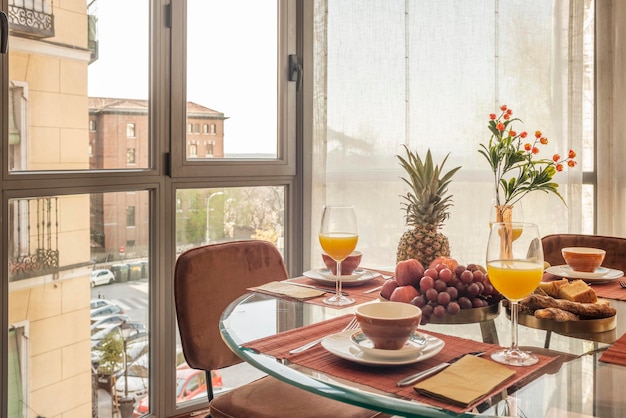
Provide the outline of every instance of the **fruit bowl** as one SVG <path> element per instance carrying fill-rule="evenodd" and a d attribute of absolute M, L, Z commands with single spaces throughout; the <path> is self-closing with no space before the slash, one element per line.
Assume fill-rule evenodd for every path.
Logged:
<path fill-rule="evenodd" d="M 501 303 L 496 303 L 483 307 L 466 309 L 462 309 L 459 313 L 454 315 L 447 313 L 442 317 L 431 316 L 428 323 L 435 324 L 460 324 L 479 323 L 494 319 L 499 316 Z"/>
<path fill-rule="evenodd" d="M 483 322 L 497 318 L 500 315 L 501 303 L 495 303 L 482 307 L 465 309 L 461 309 L 457 314 L 451 314 L 446 312 L 443 317 L 437 317 L 433 315 L 430 316 L 427 322 L 431 324 L 466 324 Z M 381 301 L 388 301 L 388 300 L 381 295 L 380 298 Z"/>
<path fill-rule="evenodd" d="M 503 297 L 492 285 L 484 268 L 476 264 L 461 265 L 454 259 L 439 257 L 425 269 L 418 261 L 413 259 L 398 262 L 395 271 L 395 279 L 387 281 L 381 289 L 380 294 L 381 299 L 412 304 L 422 309 L 422 326 L 428 323 L 445 324 L 458 324 L 484 322 L 496 318 L 500 312 L 500 301 Z"/>

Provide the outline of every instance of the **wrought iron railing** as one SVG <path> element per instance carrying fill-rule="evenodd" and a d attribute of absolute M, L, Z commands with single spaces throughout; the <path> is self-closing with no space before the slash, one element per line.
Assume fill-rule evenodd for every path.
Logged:
<path fill-rule="evenodd" d="M 18 199 L 10 201 L 9 208 L 9 218 L 12 224 L 9 237 L 9 279 L 13 281 L 50 274 L 59 273 L 59 217 L 58 198 L 54 197 L 42 197 L 40 198 Z"/>
<path fill-rule="evenodd" d="M 14 35 L 20 35 L 26 37 L 38 39 L 52 37 L 55 35 L 52 0 L 9 0 L 9 20 L 11 33 Z"/>

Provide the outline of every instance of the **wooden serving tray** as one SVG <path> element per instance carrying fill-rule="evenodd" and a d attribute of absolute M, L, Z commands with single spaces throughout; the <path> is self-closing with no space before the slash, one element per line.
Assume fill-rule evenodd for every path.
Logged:
<path fill-rule="evenodd" d="M 518 322 L 519 324 L 533 328 L 570 334 L 587 333 L 600 333 L 614 330 L 616 326 L 616 315 L 606 318 L 559 322 L 549 319 L 541 319 L 529 314 L 518 313 Z M 510 310 L 507 309 L 507 317 L 510 317 Z"/>

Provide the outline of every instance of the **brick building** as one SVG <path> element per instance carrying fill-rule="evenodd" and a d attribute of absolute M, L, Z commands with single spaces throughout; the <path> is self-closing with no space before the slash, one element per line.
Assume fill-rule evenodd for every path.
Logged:
<path fill-rule="evenodd" d="M 89 168 L 93 170 L 104 169 L 146 169 L 150 167 L 149 132 L 149 112 L 147 100 L 89 97 Z M 93 250 L 107 256 L 118 254 L 125 257 L 146 256 L 149 235 L 148 226 L 135 221 L 148 219 L 149 202 L 146 193 L 123 193 L 91 195 L 91 245 Z M 219 158 L 224 157 L 224 114 L 188 101 L 187 108 L 186 153 L 188 159 Z"/>

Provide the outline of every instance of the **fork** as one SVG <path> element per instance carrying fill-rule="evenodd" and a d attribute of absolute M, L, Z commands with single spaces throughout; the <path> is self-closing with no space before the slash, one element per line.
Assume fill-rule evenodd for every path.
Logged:
<path fill-rule="evenodd" d="M 622 280 L 619 280 L 618 282 L 621 287 L 626 289 L 626 282 Z"/>
<path fill-rule="evenodd" d="M 294 354 L 299 353 L 313 347 L 327 337 L 325 336 L 321 337 L 308 343 L 300 347 L 293 349 L 289 351 L 290 354 Z M 352 319 L 341 332 L 344 332 L 350 330 L 356 330 L 359 326 L 355 316 Z"/>

